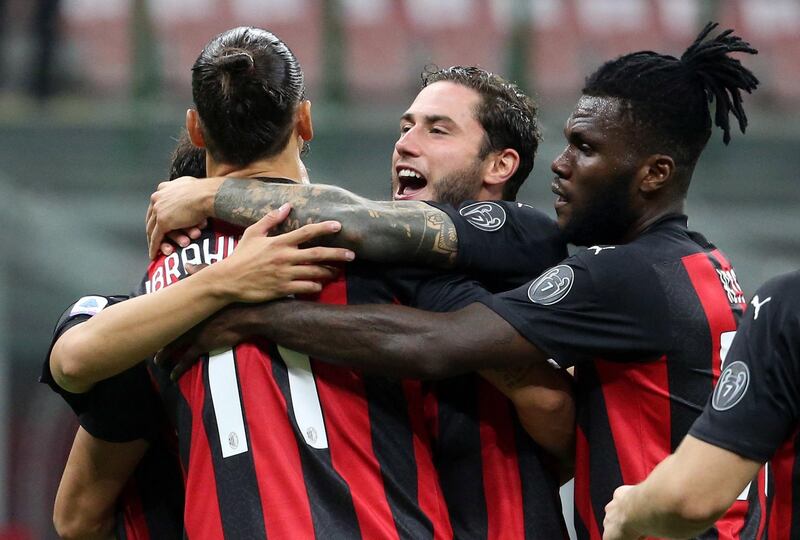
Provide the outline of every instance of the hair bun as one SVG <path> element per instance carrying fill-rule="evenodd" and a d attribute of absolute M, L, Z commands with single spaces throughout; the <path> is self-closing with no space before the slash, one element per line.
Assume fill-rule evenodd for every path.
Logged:
<path fill-rule="evenodd" d="M 217 65 L 222 69 L 232 73 L 238 73 L 249 72 L 254 69 L 254 59 L 248 52 L 242 51 L 238 51 L 218 57 Z"/>

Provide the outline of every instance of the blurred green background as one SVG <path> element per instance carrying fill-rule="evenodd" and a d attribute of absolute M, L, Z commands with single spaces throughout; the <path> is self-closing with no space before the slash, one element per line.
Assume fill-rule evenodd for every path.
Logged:
<path fill-rule="evenodd" d="M 176 0 L 156 2 L 117 0 L 75 0 L 28 2 L 0 1 L 0 29 L 3 47 L 0 94 L 0 245 L 4 246 L 0 262 L 0 539 L 49 537 L 53 496 L 75 427 L 67 407 L 36 381 L 57 316 L 77 297 L 91 293 L 125 293 L 137 284 L 147 264 L 144 219 L 149 193 L 166 175 L 170 151 L 190 105 L 189 67 L 203 44 L 216 33 L 243 23 L 272 29 L 291 46 L 306 69 L 309 96 L 314 103 L 315 137 L 306 161 L 314 182 L 334 183 L 373 198 L 389 198 L 389 158 L 397 136 L 399 117 L 414 97 L 423 65 L 478 64 L 516 80 L 538 98 L 545 139 L 520 199 L 553 214 L 549 164 L 563 146 L 562 126 L 580 92 L 582 78 L 603 60 L 631 50 L 653 49 L 679 55 L 709 17 L 734 27 L 763 53 L 743 61 L 762 79 L 762 88 L 745 102 L 751 125 L 726 148 L 716 131 L 696 171 L 688 205 L 691 227 L 704 233 L 731 257 L 748 295 L 768 277 L 800 267 L 800 189 L 796 186 L 800 160 L 800 3 L 794 0 L 709 2 L 694 0 L 455 0 L 428 2 L 409 0 Z"/>

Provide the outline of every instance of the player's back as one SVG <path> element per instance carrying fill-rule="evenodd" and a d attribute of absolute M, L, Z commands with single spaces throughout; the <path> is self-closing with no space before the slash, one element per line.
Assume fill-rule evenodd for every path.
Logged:
<path fill-rule="evenodd" d="M 453 537 L 445 505 L 434 470 L 423 404 L 423 390 L 421 382 L 369 376 L 320 362 L 260 339 L 253 339 L 196 364 L 174 385 L 162 386 L 163 394 L 172 411 L 180 439 L 181 457 L 186 475 L 186 528 L 189 538 L 235 537 L 438 538 Z M 232 252 L 238 230 L 215 222 L 192 245 L 153 263 L 149 271 L 149 291 L 168 285 L 185 276 L 183 263 L 211 263 Z M 386 303 L 395 300 L 377 279 L 357 288 L 348 282 L 346 268 L 337 280 L 326 284 L 317 301 L 345 305 L 356 295 L 359 303 Z"/>

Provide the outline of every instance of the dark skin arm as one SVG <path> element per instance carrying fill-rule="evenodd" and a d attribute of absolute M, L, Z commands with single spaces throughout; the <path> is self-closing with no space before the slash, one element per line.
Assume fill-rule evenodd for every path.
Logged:
<path fill-rule="evenodd" d="M 248 309 L 238 306 L 226 310 L 222 324 L 202 334 L 214 334 L 205 341 L 197 341 L 181 352 L 196 334 L 187 336 L 162 351 L 158 360 L 170 359 L 172 364 L 196 360 L 197 353 L 243 341 L 247 336 L 259 335 L 294 350 L 339 365 L 384 375 L 425 379 L 438 379 L 490 368 L 501 369 L 527 365 L 532 362 L 545 362 L 547 357 L 497 314 L 481 304 L 475 303 L 455 312 L 436 313 L 395 305 L 338 306 L 312 302 L 287 300 L 266 303 Z M 524 370 L 507 382 L 512 387 L 517 378 L 528 378 L 528 372 Z"/>
<path fill-rule="evenodd" d="M 176 366 L 172 377 L 177 378 L 207 351 L 235 345 L 254 335 L 262 336 L 291 349 L 344 366 L 387 375 L 428 379 L 445 377 L 491 368 L 481 373 L 515 403 L 523 425 L 540 445 L 555 457 L 559 474 L 564 481 L 571 476 L 575 412 L 571 380 L 564 372 L 553 368 L 545 361 L 546 356 L 493 311 L 478 303 L 451 313 L 433 313 L 397 305 L 339 306 L 297 301 L 278 301 L 254 306 L 232 305 L 210 318 L 159 353 L 156 360 L 163 365 Z"/>
<path fill-rule="evenodd" d="M 447 214 L 423 202 L 381 202 L 369 200 L 338 187 L 322 185 L 265 183 L 257 180 L 222 178 L 197 179 L 186 178 L 160 184 L 153 196 L 146 216 L 151 258 L 157 253 L 167 233 L 192 227 L 211 217 L 242 226 L 250 225 L 272 210 L 287 202 L 292 204 L 293 211 L 278 232 L 288 232 L 306 224 L 332 220 L 341 221 L 342 232 L 322 241 L 324 245 L 353 249 L 360 259 L 382 262 L 402 262 L 446 268 L 454 266 L 458 243 L 455 226 Z M 181 243 L 182 233 L 168 235 Z"/>

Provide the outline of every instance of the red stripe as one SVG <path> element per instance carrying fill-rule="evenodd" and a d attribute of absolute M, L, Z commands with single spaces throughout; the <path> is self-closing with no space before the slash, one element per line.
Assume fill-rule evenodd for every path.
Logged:
<path fill-rule="evenodd" d="M 189 449 L 189 463 L 186 480 L 184 523 L 188 538 L 223 538 L 223 534 L 212 457 L 203 421 L 202 409 L 205 396 L 203 381 L 203 362 L 195 365 L 179 379 L 178 385 L 190 408 L 192 421 L 192 430 Z"/>
<path fill-rule="evenodd" d="M 721 284 L 719 276 L 706 253 L 699 253 L 682 258 L 683 263 L 705 313 L 712 341 L 712 355 L 711 364 L 714 383 L 719 379 L 721 365 L 720 354 L 720 337 L 723 332 L 735 331 L 737 327 L 727 296 Z M 723 265 L 723 269 L 730 270 L 730 266 L 719 251 L 713 253 Z"/>
<path fill-rule="evenodd" d="M 123 521 L 126 537 L 129 540 L 150 540 L 150 534 L 141 499 L 135 478 L 132 476 L 127 483 L 121 497 L 121 501 Z"/>
<path fill-rule="evenodd" d="M 711 258 L 717 262 L 723 271 L 732 271 L 731 265 L 718 249 L 709 254 L 699 253 L 685 257 L 682 261 L 704 311 L 708 325 L 711 341 L 711 365 L 714 385 L 718 379 L 721 369 L 721 334 L 728 332 L 734 332 L 738 327 L 730 303 Z M 739 537 L 739 533 L 744 526 L 748 507 L 747 501 L 737 501 L 731 507 L 715 524 L 721 540 L 729 538 L 734 539 Z"/>
<path fill-rule="evenodd" d="M 366 538 L 399 538 L 387 497 L 380 468 L 372 443 L 371 426 L 363 381 L 360 375 L 354 371 L 332 366 L 323 362 L 312 361 L 319 396 L 324 414 L 332 465 L 349 486 L 362 536 Z M 347 288 L 344 271 L 337 280 L 326 285 L 318 297 L 319 302 L 333 304 L 347 304 Z"/>
<path fill-rule="evenodd" d="M 602 536 L 593 509 L 591 500 L 590 487 L 589 444 L 582 430 L 579 425 L 576 429 L 576 458 L 574 480 L 574 498 L 576 515 L 588 532 L 590 539 L 597 540 L 601 540 Z"/>
<path fill-rule="evenodd" d="M 756 538 L 762 538 L 764 531 L 766 527 L 768 518 L 767 511 L 767 471 L 766 466 L 761 468 L 757 476 L 758 502 L 761 511 L 757 535 Z"/>
<path fill-rule="evenodd" d="M 427 428 L 432 441 L 436 441 L 440 438 L 439 423 L 439 409 L 438 396 L 435 390 L 436 388 L 435 383 L 426 385 L 424 406 L 426 419 Z"/>
<path fill-rule="evenodd" d="M 793 488 L 793 473 L 796 457 L 796 450 L 792 442 L 799 432 L 795 431 L 789 441 L 781 446 L 770 461 L 774 481 L 772 485 L 772 503 L 769 519 L 769 538 L 774 539 L 790 538 L 792 522 Z"/>
<path fill-rule="evenodd" d="M 414 457 L 417 468 L 418 492 L 418 503 L 420 508 L 430 519 L 433 527 L 434 539 L 453 539 L 453 532 L 445 500 L 438 481 L 438 476 L 433 461 L 431 450 L 432 445 L 430 433 L 426 427 L 427 417 L 424 404 L 429 394 L 423 397 L 422 382 L 414 380 L 404 380 L 402 384 L 407 403 L 411 429 L 413 433 Z"/>
<path fill-rule="evenodd" d="M 250 342 L 236 347 L 236 363 L 239 376 L 242 401 L 248 419 L 250 443 L 267 536 L 274 538 L 313 538 L 315 534 L 310 504 L 304 480 L 297 439 L 288 419 L 288 413 L 286 401 L 271 372 L 272 362 L 264 347 Z"/>
<path fill-rule="evenodd" d="M 641 482 L 655 466 L 671 452 L 670 399 L 666 357 L 662 356 L 657 361 L 642 363 L 616 363 L 598 359 L 595 363 L 605 402 L 611 431 L 624 484 L 633 484 Z"/>
<path fill-rule="evenodd" d="M 481 377 L 478 381 L 478 408 L 484 490 L 486 500 L 487 516 L 488 538 L 521 538 L 525 537 L 522 489 L 511 411 L 510 401 Z"/>

